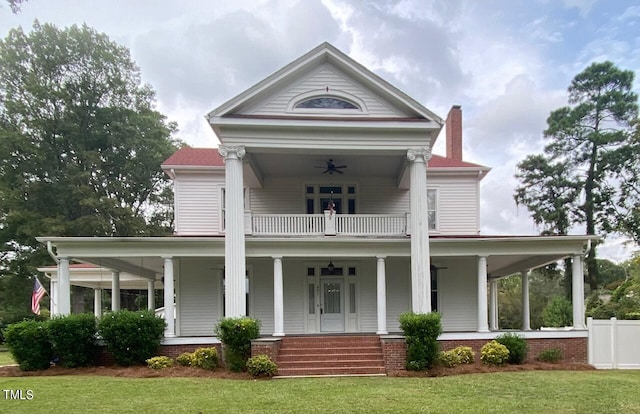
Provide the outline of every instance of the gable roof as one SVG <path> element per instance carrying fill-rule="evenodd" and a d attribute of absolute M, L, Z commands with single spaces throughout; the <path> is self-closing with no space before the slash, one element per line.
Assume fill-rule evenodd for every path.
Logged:
<path fill-rule="evenodd" d="M 206 117 L 210 122 L 214 118 L 224 117 L 233 115 L 236 110 L 257 97 L 266 95 L 281 87 L 286 80 L 299 74 L 303 73 L 320 64 L 327 61 L 349 74 L 375 92 L 395 105 L 406 108 L 409 112 L 414 113 L 416 118 L 420 118 L 424 120 L 433 122 L 439 126 L 443 126 L 443 120 L 438 116 L 403 92 L 357 62 L 326 41 L 307 53 L 210 112 Z"/>

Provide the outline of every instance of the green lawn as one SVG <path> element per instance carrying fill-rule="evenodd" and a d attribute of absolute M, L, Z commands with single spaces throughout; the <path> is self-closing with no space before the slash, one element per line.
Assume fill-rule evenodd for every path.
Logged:
<path fill-rule="evenodd" d="M 14 364 L 15 363 L 11 355 L 11 353 L 5 350 L 0 350 L 0 366 L 9 365 Z"/>
<path fill-rule="evenodd" d="M 0 395 L 0 412 L 23 413 L 57 412 L 76 413 L 226 413 L 301 412 L 305 413 L 402 412 L 431 413 L 640 413 L 640 371 L 590 371 L 584 372 L 538 371 L 526 372 L 465 375 L 436 378 L 393 378 L 379 377 L 304 379 L 282 379 L 267 381 L 228 380 L 197 378 L 159 378 L 137 379 L 85 376 L 0 378 L 0 390 L 33 390 L 33 400 L 6 400 L 4 393 Z"/>

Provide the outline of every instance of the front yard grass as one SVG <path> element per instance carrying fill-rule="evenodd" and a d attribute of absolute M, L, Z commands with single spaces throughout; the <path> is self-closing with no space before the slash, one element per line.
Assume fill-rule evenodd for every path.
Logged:
<path fill-rule="evenodd" d="M 10 352 L 8 350 L 4 349 L 0 349 L 0 366 L 10 365 L 15 364 Z"/>
<path fill-rule="evenodd" d="M 32 390 L 32 400 L 8 400 L 4 392 L 0 396 L 0 412 L 23 413 L 57 412 L 76 413 L 263 413 L 267 412 L 340 413 L 395 413 L 399 412 L 454 413 L 623 413 L 640 412 L 640 371 L 531 371 L 521 372 L 463 375 L 435 378 L 401 378 L 377 377 L 279 379 L 266 381 L 210 379 L 206 378 L 121 378 L 93 376 L 17 377 L 0 377 L 0 390 Z"/>

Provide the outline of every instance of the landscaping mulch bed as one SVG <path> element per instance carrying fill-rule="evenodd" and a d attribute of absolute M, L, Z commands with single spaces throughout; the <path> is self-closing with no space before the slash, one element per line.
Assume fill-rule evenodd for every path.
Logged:
<path fill-rule="evenodd" d="M 253 378 L 247 373 L 237 373 L 221 368 L 211 371 L 200 369 L 179 366 L 157 370 L 152 369 L 145 366 L 125 367 L 107 366 L 80 368 L 65 368 L 58 366 L 53 366 L 47 370 L 37 371 L 20 371 L 17 366 L 5 366 L 0 368 L 0 377 L 52 376 L 72 375 L 95 376 L 104 376 L 130 378 L 184 377 L 195 377 L 229 379 L 245 380 Z M 401 377 L 438 377 L 456 375 L 502 372 L 532 371 L 539 370 L 547 371 L 552 370 L 577 371 L 595 370 L 592 365 L 577 363 L 559 363 L 553 364 L 549 363 L 535 362 L 518 365 L 507 365 L 500 367 L 490 366 L 477 362 L 469 365 L 461 365 L 453 368 L 435 367 L 430 370 L 421 372 L 409 371 L 392 371 L 388 376 Z"/>
<path fill-rule="evenodd" d="M 579 371 L 595 370 L 594 366 L 583 363 L 553 363 L 533 362 L 517 365 L 492 366 L 483 364 L 479 361 L 472 364 L 462 365 L 452 368 L 448 368 L 439 366 L 426 371 L 392 371 L 388 376 L 405 377 L 438 377 L 455 375 L 503 372 L 534 371 L 548 371 L 552 370 Z"/>

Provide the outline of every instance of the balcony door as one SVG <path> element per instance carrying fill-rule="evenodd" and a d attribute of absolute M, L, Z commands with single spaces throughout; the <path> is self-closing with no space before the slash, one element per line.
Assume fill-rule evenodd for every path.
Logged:
<path fill-rule="evenodd" d="M 305 185 L 306 214 L 320 214 L 329 209 L 330 202 L 333 202 L 334 210 L 337 214 L 356 214 L 356 187 L 353 185 L 327 185 L 318 184 L 314 185 Z"/>

